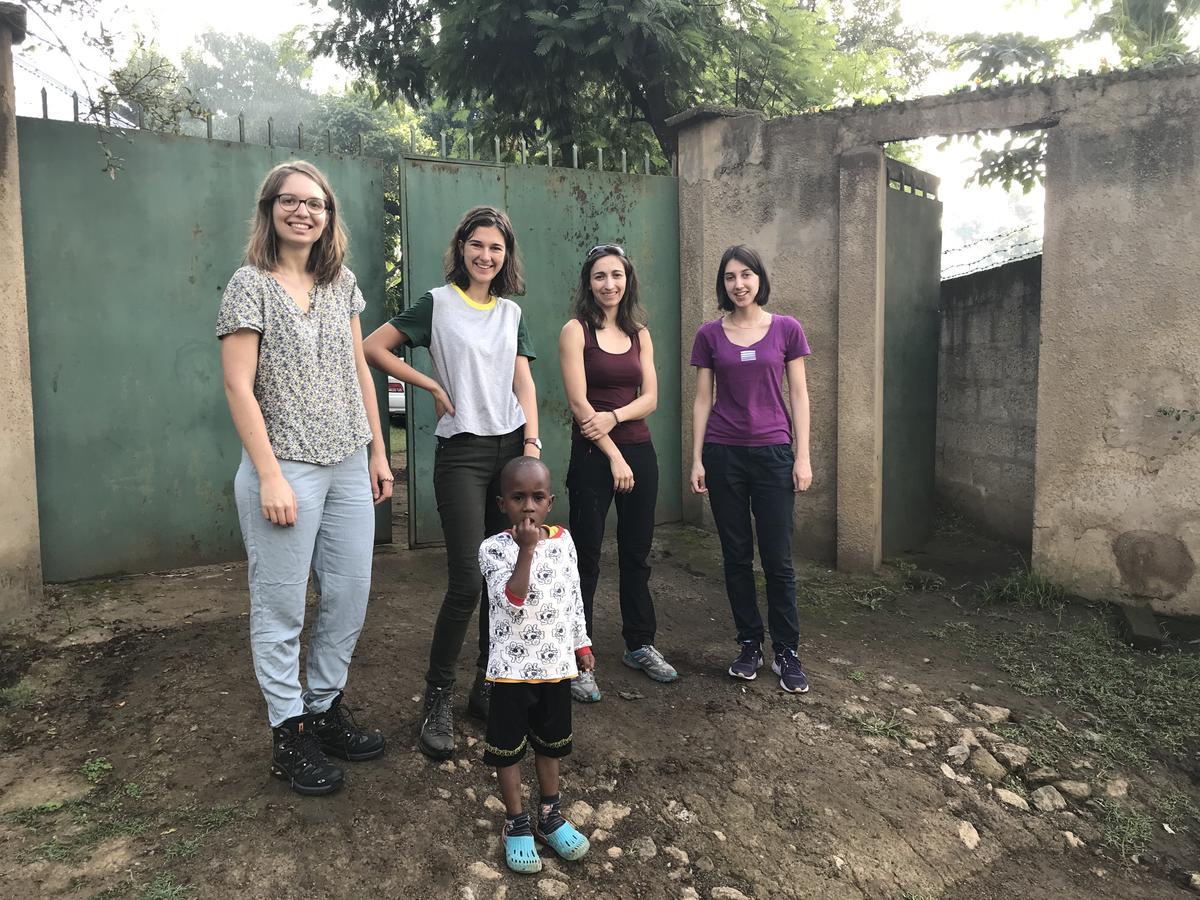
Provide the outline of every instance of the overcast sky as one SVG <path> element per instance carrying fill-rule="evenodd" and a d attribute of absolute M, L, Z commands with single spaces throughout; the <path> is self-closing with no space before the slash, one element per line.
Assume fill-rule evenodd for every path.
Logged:
<path fill-rule="evenodd" d="M 177 0 L 123 0 L 123 11 L 115 14 L 108 24 L 113 33 L 151 35 L 165 54 L 176 59 L 204 30 L 238 30 L 268 40 L 298 25 L 308 27 L 318 23 L 322 11 L 305 0 L 208 0 L 202 3 L 184 3 Z M 902 15 L 910 26 L 944 34 L 1016 31 L 1031 32 L 1043 37 L 1062 37 L 1077 30 L 1087 23 L 1087 14 L 1070 16 L 1071 0 L 964 0 L 955 4 L 939 0 L 901 0 Z M 966 220 L 994 221 L 997 231 L 1013 222 L 1013 202 L 1000 190 L 965 192 L 961 185 L 973 166 L 974 153 L 962 142 L 942 151 L 935 150 L 936 140 L 923 144 L 922 167 L 943 178 L 942 197 L 945 204 L 945 229 L 948 234 Z M 80 84 L 80 75 L 61 56 L 33 49 L 36 41 L 17 48 L 17 96 L 20 115 L 40 115 L 40 85 L 47 83 L 52 118 L 70 117 L 69 92 Z M 345 75 L 333 62 L 326 60 L 316 64 L 313 87 L 319 91 L 345 80 Z M 936 73 L 919 91 L 925 94 L 943 93 L 964 80 L 962 73 Z M 1090 68 L 1106 55 L 1106 47 L 1089 47 L 1074 61 Z M 29 31 L 42 34 L 46 27 L 30 15 Z M 1040 211 L 1041 192 L 1027 198 Z M 22 67 L 22 62 L 39 70 L 44 78 Z M 105 67 L 102 58 L 90 62 L 100 71 Z M 66 91 L 55 86 L 57 80 Z"/>

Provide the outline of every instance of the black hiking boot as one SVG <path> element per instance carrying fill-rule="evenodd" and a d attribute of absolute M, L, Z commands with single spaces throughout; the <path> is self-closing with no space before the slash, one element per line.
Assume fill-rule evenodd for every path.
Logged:
<path fill-rule="evenodd" d="M 350 709 L 343 705 L 344 694 L 339 692 L 326 712 L 312 714 L 312 724 L 321 748 L 326 754 L 354 762 L 373 759 L 383 754 L 386 743 L 384 736 L 377 731 L 367 731 L 356 722 Z"/>
<path fill-rule="evenodd" d="M 479 669 L 468 697 L 467 714 L 487 722 L 489 712 L 492 683 L 485 679 L 485 673 L 483 669 Z"/>
<path fill-rule="evenodd" d="M 321 749 L 316 735 L 312 716 L 302 715 L 285 720 L 281 725 L 272 728 L 273 744 L 273 760 L 271 771 L 273 776 L 289 782 L 293 790 L 303 795 L 320 795 L 330 793 L 341 787 L 343 782 L 343 770 L 330 764 Z"/>
<path fill-rule="evenodd" d="M 442 687 L 428 686 L 425 695 L 423 719 L 420 727 L 419 746 L 422 752 L 433 759 L 445 759 L 451 756 L 454 749 L 453 716 L 452 706 L 453 692 L 451 687 Z"/>

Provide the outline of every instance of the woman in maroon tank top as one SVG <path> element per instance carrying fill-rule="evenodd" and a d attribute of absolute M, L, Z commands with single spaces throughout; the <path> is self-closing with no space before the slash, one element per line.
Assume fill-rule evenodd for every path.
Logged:
<path fill-rule="evenodd" d="M 620 600 L 626 649 L 622 662 L 661 682 L 673 681 L 679 676 L 654 646 L 656 619 L 648 584 L 658 482 L 657 459 L 645 419 L 657 406 L 657 384 L 652 343 L 639 300 L 635 267 L 619 245 L 604 244 L 591 249 L 584 260 L 574 299 L 574 318 L 563 327 L 558 347 L 566 394 L 574 417 L 572 448 L 567 484 L 570 507 L 569 528 L 577 549 L 582 597 L 588 635 L 593 635 L 593 600 L 599 574 L 600 553 L 609 505 L 616 505 Z M 572 682 L 572 697 L 584 703 L 602 699 L 593 672 L 586 672 Z"/>

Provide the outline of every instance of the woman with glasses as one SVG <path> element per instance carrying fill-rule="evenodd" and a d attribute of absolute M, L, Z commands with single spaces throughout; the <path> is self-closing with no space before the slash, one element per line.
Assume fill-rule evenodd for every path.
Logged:
<path fill-rule="evenodd" d="M 678 674 L 655 647 L 656 616 L 648 584 L 658 482 L 657 457 L 645 419 L 657 408 L 657 382 L 652 341 L 640 302 L 636 270 L 623 248 L 612 243 L 594 247 L 585 256 L 573 300 L 573 316 L 560 333 L 559 355 L 567 398 L 573 415 L 572 446 L 567 482 L 570 507 L 569 527 L 576 546 L 587 633 L 593 635 L 593 601 L 599 575 L 600 556 L 608 508 L 615 503 L 617 518 L 619 594 L 626 648 L 622 662 L 663 683 L 675 680 Z M 594 673 L 589 670 L 572 682 L 572 696 L 580 702 L 596 702 L 602 698 Z"/>
<path fill-rule="evenodd" d="M 352 272 L 343 265 L 348 243 L 332 189 L 323 174 L 308 162 L 294 161 L 273 167 L 260 187 L 243 266 L 234 273 L 224 291 L 217 318 L 226 396 L 243 450 L 233 487 L 249 564 L 251 650 L 256 674 L 266 702 L 273 736 L 273 773 L 303 795 L 330 793 L 342 784 L 343 771 L 328 762 L 327 754 L 356 762 L 383 754 L 384 736 L 358 727 L 342 700 L 349 664 L 364 621 L 370 584 L 375 515 L 372 507 L 391 496 L 393 476 L 387 459 L 372 381 L 363 354 L 359 315 L 366 305 Z M 306 660 L 306 688 L 302 690 L 299 672 L 300 640 L 310 568 L 315 573 L 321 601 Z"/>
<path fill-rule="evenodd" d="M 690 481 L 693 493 L 708 493 L 722 548 L 726 588 L 740 648 L 727 673 L 736 678 L 754 680 L 762 663 L 763 622 L 759 611 L 753 567 L 754 544 L 753 517 L 766 584 L 769 628 L 774 650 L 773 668 L 783 691 L 805 693 L 810 688 L 797 654 L 799 631 L 792 557 L 794 494 L 808 489 L 813 481 L 809 455 L 809 408 L 804 359 L 810 352 L 803 330 L 796 318 L 764 312 L 770 295 L 770 281 L 760 255 L 751 248 L 739 245 L 728 248 L 721 258 L 716 281 L 716 299 L 723 316 L 700 327 L 694 341 L 691 364 L 698 369 L 693 415 L 693 460 Z"/>
<path fill-rule="evenodd" d="M 490 638 L 486 603 L 479 605 L 482 584 L 477 551 L 484 538 L 505 529 L 509 524 L 497 504 L 500 472 L 509 460 L 524 455 L 541 457 L 536 394 L 529 363 L 535 358 L 520 306 L 507 296 L 524 294 L 524 281 L 513 228 L 505 212 L 482 205 L 469 210 L 456 227 L 442 262 L 447 283 L 424 294 L 416 303 L 368 336 L 364 350 L 371 365 L 395 378 L 429 391 L 435 400 L 437 445 L 433 481 L 446 546 L 448 584 L 431 643 L 419 747 L 430 758 L 448 758 L 454 750 L 452 702 L 457 662 L 472 613 L 479 607 L 479 647 L 475 680 L 468 699 L 468 712 L 486 721 L 491 689 L 485 678 Z M 392 352 L 401 346 L 428 347 L 433 365 L 433 378 L 423 375 Z"/>

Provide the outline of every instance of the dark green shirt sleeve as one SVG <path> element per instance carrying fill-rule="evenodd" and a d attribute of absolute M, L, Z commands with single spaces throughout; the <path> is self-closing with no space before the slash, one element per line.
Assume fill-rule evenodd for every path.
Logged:
<path fill-rule="evenodd" d="M 526 327 L 524 315 L 524 309 L 519 321 L 517 339 L 517 355 L 525 357 L 531 361 L 536 360 L 536 355 Z"/>
<path fill-rule="evenodd" d="M 390 320 L 390 324 L 406 336 L 408 346 L 429 348 L 431 339 L 433 315 L 433 299 L 432 294 L 427 292 L 411 306 Z"/>

